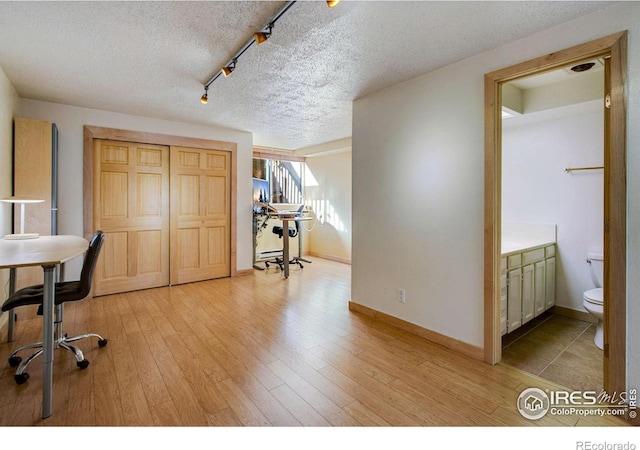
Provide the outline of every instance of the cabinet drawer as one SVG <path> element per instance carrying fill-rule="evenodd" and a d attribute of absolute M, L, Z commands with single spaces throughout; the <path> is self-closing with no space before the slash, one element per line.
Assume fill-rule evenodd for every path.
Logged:
<path fill-rule="evenodd" d="M 547 258 L 555 256 L 555 245 L 553 245 L 545 248 L 545 257 Z"/>
<path fill-rule="evenodd" d="M 510 269 L 519 267 L 523 264 L 521 258 L 522 254 L 518 253 L 510 256 L 508 256 L 508 268 Z"/>
<path fill-rule="evenodd" d="M 501 273 L 505 273 L 507 269 L 507 258 L 503 257 L 501 257 Z"/>
<path fill-rule="evenodd" d="M 544 259 L 545 255 L 545 250 L 544 248 L 540 248 L 535 250 L 529 251 L 522 254 L 522 264 L 525 265 Z"/>

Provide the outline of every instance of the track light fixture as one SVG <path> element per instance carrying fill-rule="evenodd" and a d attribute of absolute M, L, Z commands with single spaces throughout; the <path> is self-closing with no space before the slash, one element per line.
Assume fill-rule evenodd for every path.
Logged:
<path fill-rule="evenodd" d="M 237 60 L 235 59 L 233 59 L 229 64 L 221 69 L 222 73 L 225 77 L 228 77 L 235 69 Z"/>
<path fill-rule="evenodd" d="M 200 100 L 202 104 L 207 104 L 208 102 L 208 88 L 210 87 L 205 85 L 205 91 L 203 95 L 202 95 Z"/>
<path fill-rule="evenodd" d="M 272 30 L 273 26 L 273 23 L 271 23 L 267 26 L 268 30 L 267 31 L 263 31 L 254 33 L 253 37 L 256 44 L 259 45 L 267 41 L 271 35 Z"/>
<path fill-rule="evenodd" d="M 204 85 L 205 91 L 200 100 L 205 105 L 208 101 L 208 89 L 211 84 L 222 75 L 227 78 L 235 69 L 237 61 L 240 57 L 249 47 L 255 43 L 259 45 L 267 41 L 270 37 L 272 33 L 272 30 L 277 20 L 278 20 L 297 2 L 295 1 L 288 1 L 268 23 L 268 24 L 261 29 L 261 31 L 254 33 L 251 39 L 245 43 L 241 49 L 234 55 L 228 63 L 207 81 Z M 327 0 L 327 4 L 329 8 L 332 8 L 338 4 L 340 0 Z"/>

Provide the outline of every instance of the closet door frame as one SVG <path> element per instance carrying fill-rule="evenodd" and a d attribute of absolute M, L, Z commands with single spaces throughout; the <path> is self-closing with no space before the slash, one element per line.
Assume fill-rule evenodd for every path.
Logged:
<path fill-rule="evenodd" d="M 85 125 L 83 129 L 83 186 L 85 194 L 83 198 L 83 221 L 84 237 L 89 240 L 94 232 L 93 199 L 94 182 L 93 177 L 94 155 L 94 140 L 98 139 L 115 141 L 136 142 L 159 145 L 188 147 L 212 150 L 220 150 L 229 152 L 231 156 L 231 198 L 230 249 L 231 277 L 242 275 L 237 269 L 237 144 L 233 142 L 220 141 L 159 134 Z"/>

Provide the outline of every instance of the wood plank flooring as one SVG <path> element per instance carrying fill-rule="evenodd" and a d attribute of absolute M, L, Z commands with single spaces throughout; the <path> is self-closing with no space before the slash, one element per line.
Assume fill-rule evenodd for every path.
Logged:
<path fill-rule="evenodd" d="M 525 388 L 558 389 L 554 384 L 508 366 L 485 364 L 348 310 L 350 295 L 350 266 L 317 258 L 302 270 L 294 268 L 288 281 L 276 269 L 257 271 L 252 275 L 107 296 L 67 305 L 63 322 L 69 335 L 92 331 L 110 339 L 107 346 L 99 349 L 95 341 L 84 340 L 79 343 L 91 365 L 85 370 L 77 370 L 74 358 L 66 351 L 56 350 L 54 365 L 54 393 L 53 416 L 41 420 L 41 361 L 31 364 L 29 382 L 19 386 L 13 381 L 14 369 L 4 362 L 0 371 L 0 426 L 277 426 L 357 426 L 620 426 L 626 423 L 617 417 L 547 416 L 534 422 L 524 418 L 517 412 L 516 399 Z M 37 318 L 17 322 L 15 342 L 6 343 L 6 328 L 0 346 L 0 359 L 5 361 L 14 347 L 41 339 L 41 321 Z"/>

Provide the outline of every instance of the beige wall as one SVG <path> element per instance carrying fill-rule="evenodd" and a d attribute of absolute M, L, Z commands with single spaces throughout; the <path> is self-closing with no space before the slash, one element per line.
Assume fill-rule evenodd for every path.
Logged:
<path fill-rule="evenodd" d="M 353 238 L 352 301 L 478 347 L 483 347 L 483 241 L 484 99 L 483 78 L 486 73 L 624 30 L 629 30 L 627 92 L 628 125 L 640 123 L 640 2 L 621 2 L 601 11 L 558 26 L 355 101 L 353 117 Z M 630 125 L 627 129 L 628 204 L 627 291 L 627 381 L 630 388 L 640 385 L 640 264 L 640 166 L 640 127 Z M 406 304 L 396 301 L 397 288 L 406 288 Z"/>
<path fill-rule="evenodd" d="M 83 235 L 83 125 L 90 125 L 154 133 L 233 142 L 237 143 L 237 236 L 237 270 L 251 269 L 252 265 L 252 134 L 233 130 L 161 120 L 143 117 L 24 99 L 20 99 L 18 105 L 18 116 L 55 122 L 59 130 L 59 204 L 58 227 L 60 234 L 68 234 Z M 81 260 L 77 265 L 70 266 L 69 271 L 70 276 L 80 269 Z"/>
<path fill-rule="evenodd" d="M 307 157 L 306 161 L 308 172 L 306 179 L 305 196 L 307 204 L 312 206 L 317 221 L 304 224 L 308 228 L 314 227 L 308 234 L 309 250 L 310 254 L 344 262 L 351 263 L 351 243 L 352 239 L 351 214 L 351 185 L 352 173 L 351 150 L 339 153 L 315 157 Z"/>

